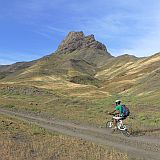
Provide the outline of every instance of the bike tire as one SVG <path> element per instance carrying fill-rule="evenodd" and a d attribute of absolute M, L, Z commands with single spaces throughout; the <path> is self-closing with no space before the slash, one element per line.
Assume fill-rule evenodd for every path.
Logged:
<path fill-rule="evenodd" d="M 106 126 L 104 127 L 108 128 L 112 128 L 113 124 L 113 122 L 111 121 L 107 121 L 106 124 Z"/>
<path fill-rule="evenodd" d="M 127 136 L 128 138 L 131 134 L 127 129 L 123 131 L 122 130 L 123 135 Z"/>

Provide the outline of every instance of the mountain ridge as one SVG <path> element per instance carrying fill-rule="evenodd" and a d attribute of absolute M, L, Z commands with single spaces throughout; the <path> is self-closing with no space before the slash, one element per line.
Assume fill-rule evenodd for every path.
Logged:
<path fill-rule="evenodd" d="M 16 74 L 12 77 L 12 75 L 9 77 L 17 79 L 18 77 L 21 79 L 29 76 L 28 74 L 34 73 L 32 74 L 36 75 L 39 74 L 39 75 L 43 74 L 44 75 L 53 75 L 51 74 L 57 75 L 57 74 L 62 76 L 63 77 L 67 77 L 69 78 L 73 76 L 69 74 L 70 70 L 77 76 L 77 74 L 80 75 L 85 75 L 88 77 L 95 75 L 97 67 L 103 66 L 106 62 L 109 59 L 113 57 L 110 53 L 109 54 L 105 45 L 95 40 L 94 36 L 93 35 L 85 36 L 83 32 L 79 32 L 69 32 L 69 33 L 64 39 L 58 47 L 58 48 L 55 53 L 53 53 L 46 58 L 46 59 L 42 58 L 38 60 L 33 64 L 23 69 L 30 70 L 29 72 L 24 71 L 23 73 L 18 72 L 17 76 Z"/>
<path fill-rule="evenodd" d="M 140 58 L 133 55 L 127 55 L 127 54 L 116 57 L 114 57 L 108 52 L 106 47 L 101 43 L 95 40 L 94 35 L 85 36 L 83 32 L 70 32 L 64 39 L 57 49 L 55 53 L 50 54 L 50 55 L 34 61 L 34 63 L 30 65 L 24 65 L 21 70 L 21 67 L 15 66 L 22 63 L 18 63 L 14 65 L 14 69 L 12 66 L 0 66 L 0 73 L 5 70 L 5 67 L 12 69 L 15 72 L 10 72 L 1 78 L 1 82 L 9 83 L 9 82 L 30 84 L 32 81 L 36 86 L 40 82 L 45 84 L 38 87 L 46 87 L 51 85 L 58 86 L 63 86 L 63 90 L 66 85 L 71 86 L 71 87 L 78 84 L 82 87 L 87 86 L 91 86 L 100 88 L 102 92 L 100 93 L 106 93 L 108 92 L 112 94 L 116 92 L 120 93 L 127 92 L 138 95 L 143 95 L 147 94 L 151 92 L 156 94 L 160 85 L 160 78 L 159 74 L 160 66 L 160 53 L 157 53 L 151 56 L 147 57 Z M 84 41 L 86 44 L 85 46 Z"/>

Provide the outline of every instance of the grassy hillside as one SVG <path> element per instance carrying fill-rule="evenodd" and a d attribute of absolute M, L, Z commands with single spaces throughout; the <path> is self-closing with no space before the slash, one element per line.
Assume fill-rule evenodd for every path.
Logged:
<path fill-rule="evenodd" d="M 18 74 L 12 75 L 1 80 L 0 89 L 0 104 L 6 107 L 9 106 L 14 106 L 14 108 L 50 115 L 62 119 L 67 119 L 101 125 L 105 123 L 106 114 L 104 112 L 107 110 L 112 110 L 112 103 L 118 98 L 122 99 L 123 103 L 130 105 L 133 117 L 138 117 L 136 123 L 142 124 L 149 123 L 150 128 L 159 125 L 159 120 L 157 110 L 159 110 L 160 100 L 159 98 L 160 94 L 160 76 L 159 72 L 160 68 L 160 55 L 159 53 L 147 58 L 137 58 L 133 56 L 125 55 L 108 59 L 106 65 L 104 65 L 95 69 L 95 73 L 91 75 L 82 70 L 82 72 L 75 68 L 80 66 L 69 68 L 71 65 L 67 68 L 64 62 L 65 60 L 67 64 L 72 56 L 78 54 L 76 53 L 72 53 L 73 55 L 54 55 L 50 58 L 44 59 L 38 62 L 32 66 L 22 71 Z M 58 68 L 61 61 L 62 69 L 64 64 L 64 70 L 69 69 L 63 75 Z M 146 113 L 144 113 L 143 106 L 146 106 Z M 153 116 L 149 118 L 141 118 L 144 117 L 148 117 L 151 113 Z M 47 71 L 43 73 L 44 69 L 48 69 Z M 56 65 L 58 65 L 56 73 L 56 66 Z M 53 61 L 55 57 L 56 62 Z M 151 109 L 153 113 L 150 112 Z"/>
<path fill-rule="evenodd" d="M 130 108 L 131 114 L 127 121 L 132 127 L 135 133 L 143 132 L 148 135 L 150 130 L 156 129 L 160 125 L 159 112 L 159 106 L 154 104 L 138 103 L 139 99 L 135 97 L 128 95 L 121 94 L 109 95 L 108 93 L 100 91 L 100 88 L 86 86 L 82 87 L 82 85 L 76 86 L 69 86 L 63 89 L 59 86 L 61 88 L 52 88 L 47 86 L 46 88 L 33 87 L 24 85 L 6 84 L 2 84 L 0 90 L 0 106 L 7 109 L 16 110 L 24 112 L 32 112 L 38 115 L 45 117 L 50 117 L 54 118 L 67 120 L 79 123 L 85 123 L 93 125 L 97 125 L 99 127 L 104 127 L 107 120 L 111 120 L 111 116 L 108 115 L 104 112 L 113 110 L 113 103 L 117 97 L 121 98 L 123 103 L 128 104 L 129 108 Z M 159 130 L 151 134 L 159 135 Z M 145 132 L 142 130 L 146 130 Z"/>
<path fill-rule="evenodd" d="M 101 57 L 100 59 L 96 58 L 91 60 L 91 58 L 96 52 L 92 52 L 92 56 L 89 56 L 90 58 L 86 58 L 87 57 L 90 50 L 86 50 L 86 57 L 85 57 L 84 51 L 75 51 L 69 54 L 65 54 L 61 55 L 57 54 L 53 54 L 51 57 L 39 61 L 35 64 L 30 67 L 15 73 L 1 80 L 4 83 L 8 82 L 15 83 L 22 83 L 28 85 L 35 85 L 39 87 L 44 87 L 48 88 L 52 86 L 56 88 L 60 88 L 72 90 L 77 86 L 78 86 L 78 89 L 86 87 L 93 88 L 97 93 L 97 87 L 101 88 L 100 89 L 101 93 L 107 92 L 111 95 L 118 93 L 125 94 L 129 94 L 143 99 L 147 96 L 153 96 L 159 95 L 160 73 L 160 55 L 159 53 L 147 58 L 137 58 L 133 56 L 125 55 L 114 58 Z M 100 63 L 104 60 L 106 63 L 106 65 L 103 64 L 101 67 Z M 77 84 L 81 84 L 83 85 L 75 85 Z"/>
<path fill-rule="evenodd" d="M 104 64 L 111 56 L 109 55 L 104 51 L 96 49 L 83 49 L 81 50 L 77 50 L 70 53 L 61 54 L 58 52 L 53 54 L 49 57 L 46 59 L 41 59 L 37 61 L 38 62 L 26 69 L 14 74 L 12 74 L 5 79 L 4 81 L 18 81 L 22 79 L 26 79 L 31 78 L 38 76 L 49 76 L 53 75 L 60 76 L 64 78 L 77 76 L 82 75 L 88 75 L 93 77 L 96 73 L 97 66 L 100 66 Z"/>
<path fill-rule="evenodd" d="M 98 70 L 98 71 L 95 77 L 104 81 L 104 86 L 103 84 L 102 90 L 111 92 L 112 93 L 120 93 L 123 95 L 128 95 L 132 96 L 137 97 L 138 101 L 142 102 L 159 104 L 159 102 L 157 98 L 160 94 L 160 89 L 159 91 L 160 83 L 160 73 L 159 75 L 160 67 L 160 55 L 159 53 L 150 57 L 144 58 L 137 58 L 132 56 L 126 55 L 110 59 L 106 66 L 104 66 Z M 148 97 L 149 99 L 146 98 Z"/>
<path fill-rule="evenodd" d="M 114 57 L 109 54 L 105 46 L 96 40 L 93 35 L 85 37 L 83 32 L 71 32 L 67 37 L 60 45 L 55 53 L 30 63 L 19 63 L 9 66 L 0 66 L 0 105 L 7 108 L 29 111 L 44 115 L 56 117 L 60 119 L 67 119 L 80 122 L 100 125 L 104 125 L 106 117 L 105 110 L 113 110 L 112 105 L 116 98 L 120 98 L 126 104 L 130 106 L 134 120 L 130 119 L 129 122 L 135 126 L 138 124 L 139 128 L 143 128 L 143 126 L 150 128 L 157 127 L 160 122 L 158 116 L 157 110 L 159 110 L 160 102 L 160 52 L 154 55 L 149 57 L 138 58 L 130 55 L 123 55 L 118 57 Z M 110 117 L 106 116 L 108 120 Z M 149 116 L 151 114 L 154 116 Z"/>
<path fill-rule="evenodd" d="M 36 61 L 32 61 L 30 62 L 18 62 L 11 65 L 0 65 L 0 79 L 2 79 L 13 73 L 14 73 L 29 67 L 36 63 Z"/>

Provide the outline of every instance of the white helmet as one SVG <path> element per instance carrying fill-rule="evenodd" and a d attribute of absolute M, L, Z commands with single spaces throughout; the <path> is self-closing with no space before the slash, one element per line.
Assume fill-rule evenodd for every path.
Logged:
<path fill-rule="evenodd" d="M 117 103 L 121 102 L 121 100 L 116 100 L 115 103 Z"/>

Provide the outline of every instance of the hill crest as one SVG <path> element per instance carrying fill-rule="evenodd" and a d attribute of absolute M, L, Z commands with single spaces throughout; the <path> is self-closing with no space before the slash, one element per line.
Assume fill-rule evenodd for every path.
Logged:
<path fill-rule="evenodd" d="M 105 45 L 100 42 L 95 40 L 95 38 L 93 34 L 87 36 L 86 37 L 82 31 L 78 32 L 69 32 L 69 33 L 66 37 L 61 43 L 58 48 L 56 52 L 57 52 L 61 54 L 68 53 L 72 52 L 76 50 L 87 49 L 97 49 L 105 51 L 107 54 L 107 49 Z"/>

